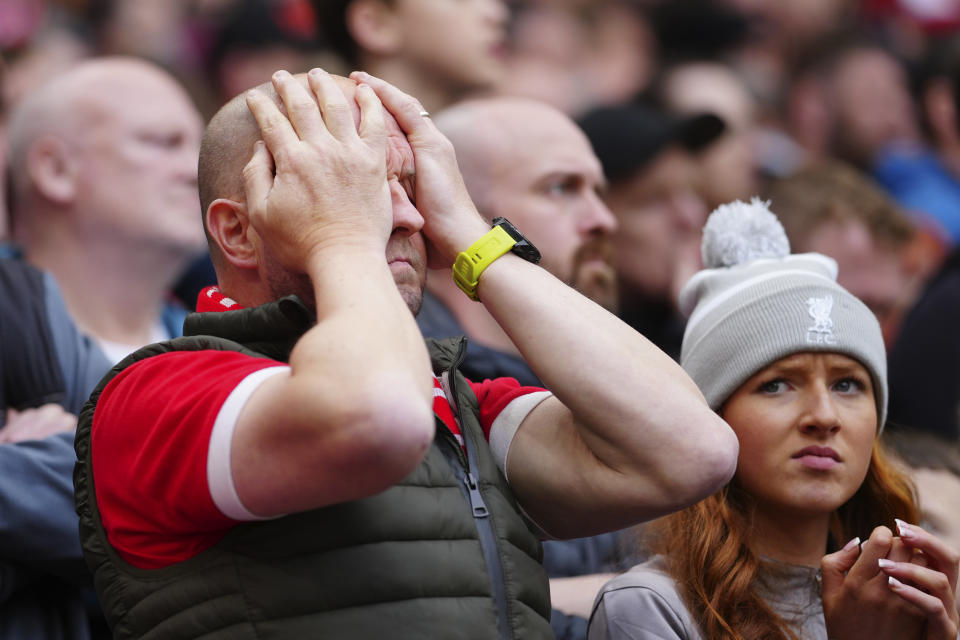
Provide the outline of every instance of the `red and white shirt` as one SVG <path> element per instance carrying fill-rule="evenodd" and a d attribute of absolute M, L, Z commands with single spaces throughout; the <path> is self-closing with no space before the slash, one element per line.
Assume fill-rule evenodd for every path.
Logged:
<path fill-rule="evenodd" d="M 140 568 L 158 568 L 181 562 L 212 546 L 239 522 L 259 519 L 245 508 L 235 492 L 230 465 L 230 447 L 237 420 L 247 400 L 263 381 L 290 368 L 283 363 L 229 351 L 204 350 L 161 354 L 133 364 L 115 377 L 103 390 L 93 419 L 91 442 L 94 481 L 98 506 L 110 543 L 125 560 Z M 550 393 L 544 389 L 522 386 L 513 378 L 503 378 L 469 383 L 478 400 L 481 426 L 502 471 L 510 443 L 522 420 Z M 434 378 L 434 412 L 460 441 L 459 430 L 439 380 Z M 240 307 L 211 288 L 201 293 L 198 311 L 214 311 Z"/>

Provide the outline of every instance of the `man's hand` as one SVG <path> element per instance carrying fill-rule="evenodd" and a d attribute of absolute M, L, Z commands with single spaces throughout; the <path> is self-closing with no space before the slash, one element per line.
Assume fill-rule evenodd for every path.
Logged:
<path fill-rule="evenodd" d="M 37 408 L 20 411 L 11 408 L 7 409 L 5 426 L 0 429 L 0 444 L 7 444 L 31 440 L 39 440 L 58 433 L 75 431 L 77 424 L 77 417 L 67 412 L 59 405 L 50 403 Z"/>
<path fill-rule="evenodd" d="M 432 249 L 430 256 L 430 268 L 450 267 L 458 254 L 472 244 L 490 229 L 490 225 L 479 215 L 467 191 L 457 164 L 453 145 L 437 128 L 429 117 L 424 117 L 425 111 L 419 101 L 386 82 L 363 72 L 353 72 L 351 78 L 372 87 L 386 108 L 396 119 L 413 149 L 416 169 L 415 190 L 415 204 L 425 221 L 423 231 Z"/>
<path fill-rule="evenodd" d="M 382 255 L 392 228 L 392 209 L 385 171 L 386 137 L 383 108 L 375 93 L 368 87 L 357 87 L 356 100 L 360 108 L 359 132 L 354 120 L 352 107 L 331 76 L 318 68 L 307 75 L 309 88 L 285 71 L 275 72 L 273 82 L 287 115 L 264 93 L 254 90 L 247 94 L 247 103 L 259 126 L 263 140 L 256 145 L 253 156 L 244 169 L 244 181 L 249 216 L 252 225 L 282 265 L 303 272 L 310 258 L 322 249 L 350 245 L 373 249 Z"/>

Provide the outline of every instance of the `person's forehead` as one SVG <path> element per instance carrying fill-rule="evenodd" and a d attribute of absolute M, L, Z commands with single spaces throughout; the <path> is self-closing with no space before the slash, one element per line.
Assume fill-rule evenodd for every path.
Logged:
<path fill-rule="evenodd" d="M 386 164 L 389 177 L 407 178 L 412 176 L 415 170 L 414 163 L 414 154 L 409 142 L 395 121 L 396 131 L 391 131 L 388 125 Z"/>
<path fill-rule="evenodd" d="M 556 112 L 533 109 L 517 109 L 514 116 L 508 112 L 503 115 L 502 121 L 505 134 L 498 139 L 499 148 L 493 151 L 500 174 L 508 176 L 513 175 L 529 180 L 538 180 L 545 176 L 556 173 L 565 174 L 574 174 L 597 185 L 604 182 L 602 167 L 585 135 L 574 123 Z"/>
<path fill-rule="evenodd" d="M 79 94 L 77 98 L 78 109 L 86 108 L 89 117 L 95 121 L 108 125 L 126 126 L 133 128 L 150 126 L 187 129 L 199 135 L 203 128 L 202 118 L 186 92 L 170 80 L 150 74 L 138 77 L 120 75 L 97 84 L 91 84 L 88 92 Z"/>
<path fill-rule="evenodd" d="M 769 364 L 765 369 L 777 369 L 784 370 L 791 369 L 813 371 L 820 367 L 839 367 L 865 370 L 863 364 L 849 356 L 838 352 L 826 351 L 800 351 L 786 356 Z"/>

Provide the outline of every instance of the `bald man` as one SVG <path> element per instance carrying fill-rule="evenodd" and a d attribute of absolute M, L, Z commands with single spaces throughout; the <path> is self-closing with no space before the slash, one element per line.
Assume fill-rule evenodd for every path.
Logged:
<path fill-rule="evenodd" d="M 542 253 L 541 267 L 597 303 L 613 311 L 616 306 L 616 278 L 609 239 L 617 224 L 598 194 L 604 187 L 603 170 L 583 132 L 565 115 L 551 106 L 531 100 L 512 98 L 488 98 L 462 102 L 436 115 L 436 125 L 453 143 L 466 186 L 481 215 L 488 221 L 507 216 Z M 426 336 L 436 338 L 463 334 L 470 339 L 467 356 L 462 367 L 468 377 L 476 379 L 510 376 L 529 386 L 541 384 L 512 341 L 489 312 L 475 304 L 460 291 L 444 270 L 430 271 L 424 307 L 417 321 Z"/>
<path fill-rule="evenodd" d="M 705 496 L 728 480 L 736 462 L 737 440 L 678 367 L 620 321 L 528 260 L 532 249 L 499 226 L 494 229 L 477 214 L 457 170 L 453 150 L 416 100 L 374 77 L 358 73 L 359 86 L 316 70 L 302 78 L 278 71 L 271 84 L 234 100 L 213 117 L 201 148 L 200 191 L 220 286 L 204 292 L 201 312 L 187 318 L 184 338 L 143 349 L 104 379 L 83 411 L 77 437 L 77 500 L 82 542 L 116 638 L 205 636 L 301 638 L 549 638 L 549 597 L 536 532 L 572 537 L 659 515 Z M 479 299 L 519 346 L 550 391 L 502 379 L 473 383 L 458 373 L 459 342 L 424 342 L 413 319 L 423 288 L 427 245 L 435 266 L 456 264 L 465 294 Z M 557 367 L 560 352 L 578 367 Z"/>
<path fill-rule="evenodd" d="M 196 166 L 203 123 L 188 95 L 170 75 L 151 63 L 130 58 L 102 58 L 84 62 L 53 78 L 21 103 L 13 112 L 8 128 L 14 239 L 22 246 L 30 262 L 51 272 L 59 285 L 68 308 L 80 328 L 93 337 L 113 362 L 142 345 L 180 335 L 185 312 L 167 303 L 170 288 L 191 260 L 204 250 L 202 233 L 197 223 Z"/>

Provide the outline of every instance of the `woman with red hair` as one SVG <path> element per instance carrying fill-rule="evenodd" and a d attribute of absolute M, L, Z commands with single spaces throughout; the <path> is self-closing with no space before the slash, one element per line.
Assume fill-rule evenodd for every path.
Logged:
<path fill-rule="evenodd" d="M 917 510 L 908 478 L 885 457 L 880 437 L 887 407 L 886 360 L 879 324 L 866 306 L 836 283 L 836 262 L 817 253 L 791 255 L 783 228 L 762 202 L 722 205 L 708 220 L 703 239 L 704 268 L 687 283 L 681 294 L 681 307 L 689 316 L 680 361 L 709 401 L 737 433 L 740 443 L 739 467 L 731 484 L 710 498 L 649 526 L 654 558 L 607 583 L 597 598 L 590 624 L 589 640 L 658 639 L 897 639 L 955 640 L 959 619 L 954 603 L 958 572 L 958 552 L 916 525 Z"/>

